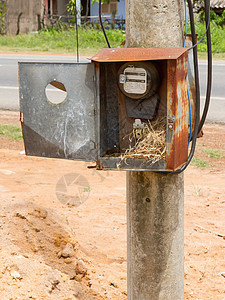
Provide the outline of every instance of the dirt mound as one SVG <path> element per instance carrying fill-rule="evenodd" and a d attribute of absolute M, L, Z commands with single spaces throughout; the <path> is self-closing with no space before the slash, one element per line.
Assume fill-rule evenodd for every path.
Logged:
<path fill-rule="evenodd" d="M 25 201 L 19 200 L 14 204 L 10 204 L 9 198 L 7 207 L 1 206 L 2 215 L 0 216 L 2 221 L 1 228 L 1 239 L 4 239 L 1 250 L 1 256 L 7 258 L 1 260 L 2 271 L 0 289 L 1 299 L 10 299 L 9 294 L 14 300 L 13 294 L 25 298 L 33 297 L 35 299 L 46 299 L 50 298 L 55 299 L 104 299 L 92 290 L 90 281 L 88 268 L 92 267 L 79 248 L 79 246 L 65 220 L 51 211 L 39 206 L 35 206 Z M 2 198 L 1 205 L 6 201 Z"/>

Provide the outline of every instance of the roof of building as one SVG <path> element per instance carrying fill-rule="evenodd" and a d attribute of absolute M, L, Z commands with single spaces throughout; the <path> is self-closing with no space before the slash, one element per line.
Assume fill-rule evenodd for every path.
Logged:
<path fill-rule="evenodd" d="M 225 8 L 225 0 L 211 0 L 211 3 L 210 4 L 212 8 Z"/>
<path fill-rule="evenodd" d="M 217 10 L 225 9 L 225 0 L 211 0 L 210 3 L 211 10 L 212 9 L 216 9 L 214 10 L 218 9 Z M 200 10 L 204 8 L 204 1 L 200 0 L 194 3 L 194 6 L 195 12 L 199 12 Z"/>

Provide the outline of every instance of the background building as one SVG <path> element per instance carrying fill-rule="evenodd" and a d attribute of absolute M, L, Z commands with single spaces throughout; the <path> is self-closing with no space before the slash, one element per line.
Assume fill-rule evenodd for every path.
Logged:
<path fill-rule="evenodd" d="M 66 8 L 67 0 L 7 0 L 7 5 L 6 29 L 7 34 L 11 34 L 13 35 L 19 32 L 23 33 L 27 33 L 31 31 L 37 31 L 40 26 L 40 22 L 43 17 L 44 13 L 47 14 L 66 15 Z"/>
<path fill-rule="evenodd" d="M 20 33 L 26 33 L 39 30 L 42 26 L 44 22 L 52 21 L 60 19 L 60 20 L 64 21 L 68 20 L 68 15 L 66 6 L 67 6 L 69 0 L 1 0 L 7 4 L 5 27 L 5 32 L 10 35 L 14 35 Z M 111 0 L 110 4 L 104 3 L 103 2 L 102 9 L 103 20 L 105 16 L 109 20 L 111 19 L 111 15 L 114 14 L 114 18 L 119 19 L 125 19 L 125 0 L 120 0 L 119 2 L 116 0 Z M 98 17 L 98 11 L 99 5 L 96 1 L 92 6 L 91 4 L 92 0 L 77 0 L 77 9 L 81 12 L 81 16 L 86 17 L 85 16 L 94 21 L 97 21 Z"/>

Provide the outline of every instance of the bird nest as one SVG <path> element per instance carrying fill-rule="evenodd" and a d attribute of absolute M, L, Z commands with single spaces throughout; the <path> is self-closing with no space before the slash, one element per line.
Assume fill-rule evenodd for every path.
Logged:
<path fill-rule="evenodd" d="M 165 159 L 166 153 L 166 122 L 165 118 L 161 118 L 154 121 L 145 123 L 144 127 L 141 131 L 141 137 L 137 139 L 136 130 L 134 129 L 129 135 L 129 140 L 130 144 L 129 148 L 120 156 L 121 160 L 119 166 L 123 160 L 126 164 L 126 159 L 132 158 L 145 159 L 153 164 L 162 159 Z"/>

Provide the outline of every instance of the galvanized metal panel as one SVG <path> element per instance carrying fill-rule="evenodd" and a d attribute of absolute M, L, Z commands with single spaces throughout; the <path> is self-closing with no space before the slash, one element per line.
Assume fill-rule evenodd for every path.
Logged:
<path fill-rule="evenodd" d="M 112 157 L 108 158 L 104 157 L 101 157 L 99 161 L 97 163 L 97 169 L 100 170 L 113 170 L 134 171 L 148 171 L 146 170 L 153 171 L 165 171 L 166 169 L 166 163 L 163 159 L 154 163 L 151 162 L 144 159 L 140 159 L 130 158 L 127 159 L 122 161 L 121 158 L 117 157 Z"/>
<path fill-rule="evenodd" d="M 187 51 L 187 49 L 183 48 L 109 48 L 105 48 L 91 58 L 92 61 L 101 62 L 120 62 L 133 61 L 162 60 L 166 60 L 171 59 L 169 60 L 177 59 Z"/>
<path fill-rule="evenodd" d="M 95 77 L 94 64 L 90 63 L 80 64 L 75 63 L 71 64 L 59 63 L 19 63 L 20 95 L 20 107 L 22 115 L 22 122 L 26 153 L 32 155 L 92 161 L 97 160 L 96 133 L 96 116 Z M 45 93 L 46 86 L 53 81 L 57 81 L 61 83 L 65 86 L 67 93 L 66 100 L 59 104 L 54 104 L 49 101 Z"/>

